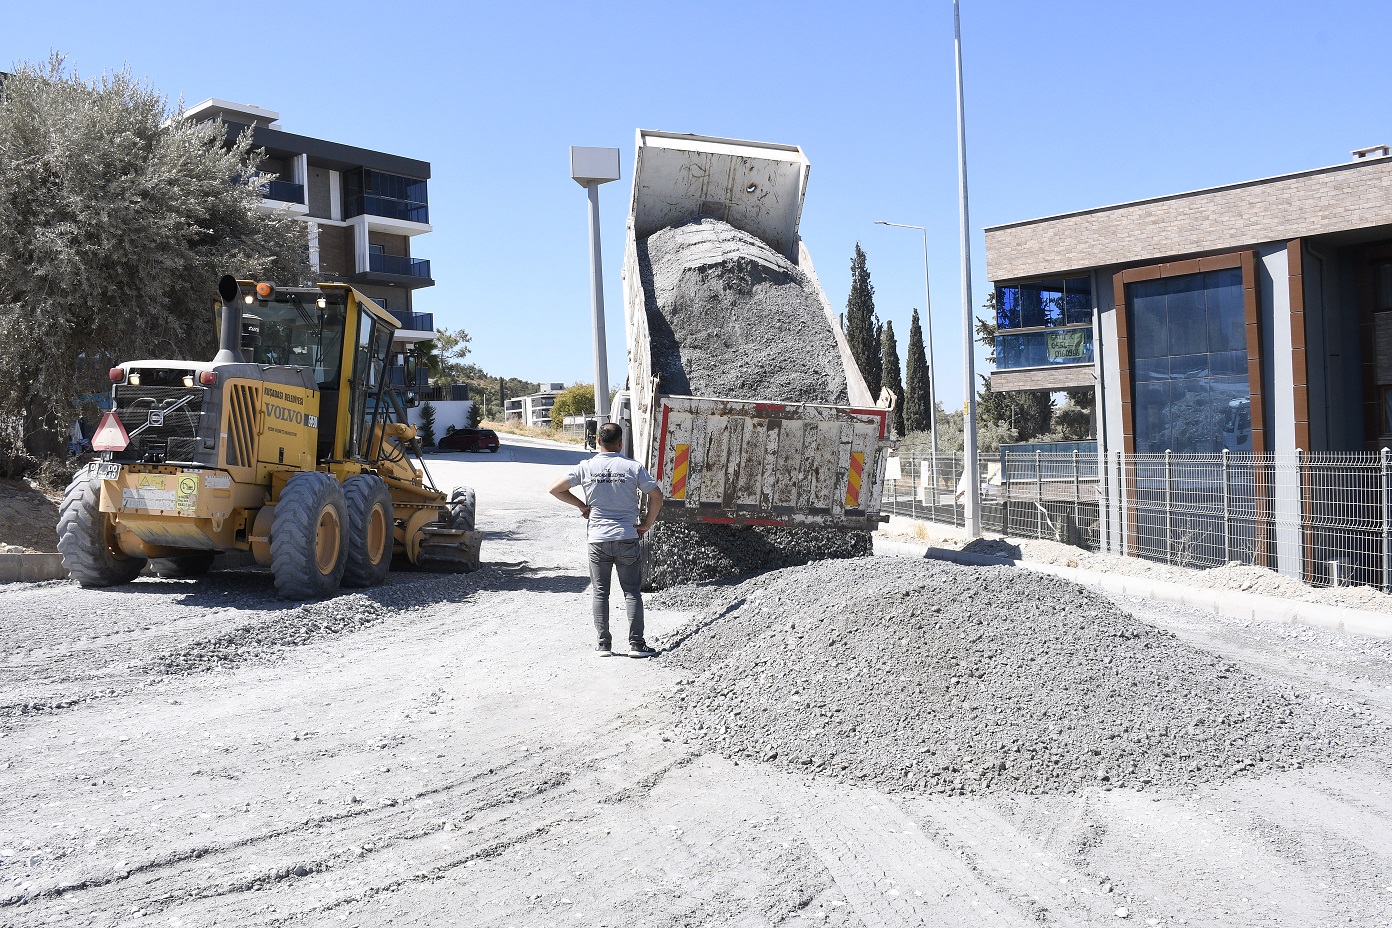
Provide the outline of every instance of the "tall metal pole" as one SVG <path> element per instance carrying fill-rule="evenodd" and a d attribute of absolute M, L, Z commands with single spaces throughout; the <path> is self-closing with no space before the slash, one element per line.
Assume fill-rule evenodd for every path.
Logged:
<path fill-rule="evenodd" d="M 965 401 L 964 412 L 964 481 L 966 485 L 964 504 L 964 525 L 968 538 L 975 539 L 981 536 L 979 476 L 977 472 L 977 446 L 973 324 L 974 320 L 971 273 L 965 125 L 959 0 L 954 0 L 954 23 L 957 105 L 961 258 Z"/>
<path fill-rule="evenodd" d="M 595 378 L 595 404 L 597 425 L 603 425 L 609 421 L 609 396 L 602 274 L 599 201 L 599 181 L 591 181 L 587 186 L 589 206 L 591 277 Z"/>

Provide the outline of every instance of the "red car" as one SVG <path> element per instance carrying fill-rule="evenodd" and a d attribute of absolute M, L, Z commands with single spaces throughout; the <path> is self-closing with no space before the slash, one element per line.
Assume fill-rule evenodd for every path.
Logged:
<path fill-rule="evenodd" d="M 498 452 L 500 445 L 499 439 L 493 430 L 485 429 L 463 428 L 454 431 L 442 437 L 436 444 L 439 451 Z"/>

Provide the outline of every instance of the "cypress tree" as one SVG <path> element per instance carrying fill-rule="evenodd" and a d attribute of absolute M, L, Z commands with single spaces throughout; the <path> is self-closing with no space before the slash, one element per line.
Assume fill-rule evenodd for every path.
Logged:
<path fill-rule="evenodd" d="M 902 437 L 905 433 L 904 403 L 905 399 L 905 392 L 896 340 L 891 321 L 885 321 L 881 338 L 883 386 L 896 394 L 896 404 L 891 415 L 896 434 Z"/>
<path fill-rule="evenodd" d="M 873 398 L 878 398 L 882 385 L 881 355 L 879 342 L 881 327 L 874 308 L 874 289 L 871 283 L 865 253 L 857 241 L 851 265 L 851 284 L 845 316 L 845 332 L 848 344 Z"/>
<path fill-rule="evenodd" d="M 912 316 L 906 360 L 906 381 L 903 408 L 905 434 L 917 431 L 930 431 L 933 426 L 928 374 L 928 366 L 919 315 L 915 307 Z"/>

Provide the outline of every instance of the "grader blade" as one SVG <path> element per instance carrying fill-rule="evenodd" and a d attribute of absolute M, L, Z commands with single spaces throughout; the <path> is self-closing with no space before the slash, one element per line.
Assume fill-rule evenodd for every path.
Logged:
<path fill-rule="evenodd" d="M 427 526 L 422 531 L 422 538 L 415 564 L 418 569 L 441 572 L 471 572 L 479 569 L 481 546 L 484 532 L 474 530 L 466 531 L 437 526 Z"/>

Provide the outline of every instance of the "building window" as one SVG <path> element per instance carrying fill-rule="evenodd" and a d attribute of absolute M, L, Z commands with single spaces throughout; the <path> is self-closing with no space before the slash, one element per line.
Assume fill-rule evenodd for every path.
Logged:
<path fill-rule="evenodd" d="M 1132 359 L 1135 446 L 1138 453 L 1252 452 L 1251 407 L 1242 270 L 1232 268 L 1127 284 L 1126 290 Z"/>
<path fill-rule="evenodd" d="M 384 246 L 376 243 L 372 243 L 368 246 L 369 254 L 381 255 L 385 254 Z"/>
<path fill-rule="evenodd" d="M 361 168 L 344 172 L 343 178 L 346 200 L 345 219 L 364 214 L 423 223 L 429 223 L 427 181 Z"/>
<path fill-rule="evenodd" d="M 1090 277 L 1047 280 L 1000 286 L 995 289 L 997 335 L 995 339 L 996 368 L 1001 370 L 1071 364 L 1090 364 L 1093 360 L 1091 323 L 1093 306 Z"/>

